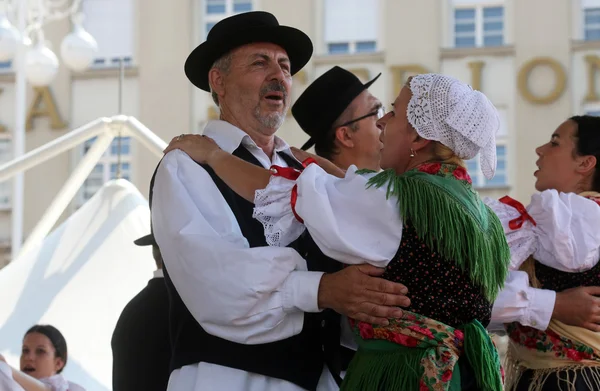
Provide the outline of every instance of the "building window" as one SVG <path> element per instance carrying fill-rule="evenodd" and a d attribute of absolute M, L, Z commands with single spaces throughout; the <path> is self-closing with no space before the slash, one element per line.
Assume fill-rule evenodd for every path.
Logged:
<path fill-rule="evenodd" d="M 135 20 L 134 0 L 83 0 L 82 5 L 82 11 L 85 17 L 83 22 L 84 28 L 96 39 L 98 46 L 98 51 L 97 56 L 92 65 L 95 68 L 110 68 L 119 67 L 121 58 L 126 66 L 132 66 L 135 49 L 135 30 L 134 26 Z"/>
<path fill-rule="evenodd" d="M 360 0 L 325 0 L 324 17 L 325 46 L 328 54 L 343 54 L 366 53 L 378 51 L 377 43 L 378 31 L 380 23 L 379 10 L 379 0 L 368 1 Z"/>
<path fill-rule="evenodd" d="M 209 14 L 224 14 L 226 11 L 226 1 L 224 0 L 206 0 L 206 13 Z"/>
<path fill-rule="evenodd" d="M 497 163 L 495 175 L 493 178 L 488 180 L 481 171 L 479 155 L 465 162 L 467 165 L 467 169 L 473 181 L 473 186 L 477 188 L 492 187 L 509 187 L 507 143 L 508 144 L 507 135 L 507 113 L 505 109 L 498 109 L 500 120 L 500 128 L 496 136 L 496 147 Z"/>
<path fill-rule="evenodd" d="M 248 12 L 253 10 L 253 4 L 252 0 L 204 0 L 204 36 L 205 38 L 217 22 L 227 17 L 240 13 Z"/>
<path fill-rule="evenodd" d="M 11 206 L 12 180 L 7 180 L 0 183 L 0 210 L 5 209 L 9 209 Z M 13 157 L 12 144 L 10 138 L 0 138 L 0 163 L 5 163 L 9 161 Z"/>
<path fill-rule="evenodd" d="M 479 155 L 470 160 L 466 161 L 468 171 L 473 181 L 473 186 L 477 188 L 488 187 L 504 187 L 508 186 L 507 163 L 507 146 L 498 143 L 496 148 L 497 160 L 497 165 L 494 177 L 491 179 L 486 179 L 481 170 L 480 164 Z"/>
<path fill-rule="evenodd" d="M 119 139 L 115 138 L 83 184 L 81 197 L 83 202 L 88 200 L 108 181 L 117 178 L 118 165 L 119 161 Z M 132 159 L 131 150 L 131 137 L 121 137 L 121 157 L 121 178 L 128 180 L 131 178 L 131 163 Z M 91 147 L 95 140 L 94 138 L 87 141 L 83 146 L 83 154 L 85 154 Z"/>
<path fill-rule="evenodd" d="M 462 6 L 454 8 L 454 44 L 456 48 L 477 47 L 487 47 L 502 46 L 504 43 L 504 7 L 500 5 L 493 5 Z"/>
<path fill-rule="evenodd" d="M 12 61 L 7 61 L 5 62 L 0 62 L 0 73 L 12 72 Z"/>
<path fill-rule="evenodd" d="M 584 14 L 584 40 L 588 41 L 595 40 L 600 40 L 600 7 L 596 8 L 586 8 L 583 10 Z"/>

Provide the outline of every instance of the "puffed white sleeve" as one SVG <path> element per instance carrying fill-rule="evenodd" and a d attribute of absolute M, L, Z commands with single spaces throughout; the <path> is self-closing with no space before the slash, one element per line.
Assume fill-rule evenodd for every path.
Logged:
<path fill-rule="evenodd" d="M 600 258 L 600 230 L 598 226 L 600 219 L 600 207 L 596 202 L 573 193 L 560 193 L 555 190 L 546 190 L 533 196 L 528 207 L 529 214 L 533 217 L 537 224 L 534 228 L 538 244 L 533 255 L 536 260 L 546 265 L 565 272 L 579 272 L 588 270 L 596 265 Z"/>
<path fill-rule="evenodd" d="M 514 207 L 496 199 L 485 197 L 483 200 L 485 204 L 493 210 L 498 217 L 503 227 L 505 235 L 511 253 L 510 270 L 517 270 L 525 260 L 534 253 L 537 247 L 537 240 L 533 223 L 529 220 L 524 219 L 520 228 L 514 229 L 510 227 L 512 221 L 521 217 L 521 213 Z"/>
<path fill-rule="evenodd" d="M 176 150 L 165 155 L 157 170 L 153 190 L 152 215 L 152 225 L 168 274 L 189 311 L 206 332 L 231 341 L 247 344 L 257 344 L 277 341 L 298 334 L 303 328 L 304 312 L 319 312 L 317 296 L 319 284 L 323 273 L 307 271 L 306 261 L 293 249 L 266 246 L 250 248 L 247 240 L 243 235 L 232 211 L 207 172 L 182 151 Z"/>
<path fill-rule="evenodd" d="M 12 372 L 12 368 L 6 363 L 0 360 L 0 390 L 5 391 L 25 391 L 13 378 Z"/>
<path fill-rule="evenodd" d="M 362 175 L 357 173 L 356 167 L 351 165 L 343 179 L 328 174 L 316 164 L 310 164 L 294 182 L 280 177 L 273 177 L 265 191 L 258 191 L 255 200 L 255 215 L 265 226 L 266 235 L 275 234 L 270 241 L 285 244 L 301 235 L 304 226 L 324 254 L 345 264 L 359 264 L 367 262 L 377 267 L 385 267 L 397 252 L 402 235 L 403 223 L 400 214 L 397 198 L 393 196 L 387 197 L 386 188 L 367 187 L 368 180 L 373 174 Z M 295 184 L 298 188 L 295 203 L 291 203 L 291 192 Z"/>

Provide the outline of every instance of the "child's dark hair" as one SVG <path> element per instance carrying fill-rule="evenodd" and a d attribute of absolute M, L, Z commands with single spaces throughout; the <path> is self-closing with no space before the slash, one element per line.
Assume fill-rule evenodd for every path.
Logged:
<path fill-rule="evenodd" d="M 67 346 L 66 341 L 64 337 L 60 331 L 53 326 L 49 325 L 35 325 L 26 332 L 25 336 L 32 333 L 39 333 L 45 336 L 49 339 L 53 346 L 55 350 L 55 357 L 58 357 L 62 359 L 64 363 L 63 367 L 56 372 L 60 374 L 66 365 L 67 361 Z"/>

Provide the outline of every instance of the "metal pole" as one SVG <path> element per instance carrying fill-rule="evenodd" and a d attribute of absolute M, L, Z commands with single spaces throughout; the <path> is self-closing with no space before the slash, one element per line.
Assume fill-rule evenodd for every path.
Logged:
<path fill-rule="evenodd" d="M 123 102 L 122 98 L 123 94 L 124 72 L 124 59 L 122 56 L 119 61 L 120 61 L 120 67 L 118 89 L 118 111 L 119 115 L 123 114 L 122 106 Z M 122 131 L 122 124 L 119 129 L 118 140 L 117 168 L 116 174 L 116 178 L 119 179 L 122 177 L 122 157 L 121 150 L 122 134 L 121 129 Z"/>
<path fill-rule="evenodd" d="M 33 247 L 42 242 L 50 231 L 79 190 L 97 163 L 111 143 L 114 138 L 113 134 L 107 131 L 99 136 L 67 180 L 45 212 L 23 245 L 19 255 L 23 255 Z"/>
<path fill-rule="evenodd" d="M 25 131 L 26 109 L 26 85 L 24 65 L 26 46 L 25 48 L 24 42 L 20 42 L 18 49 L 15 63 L 16 67 L 15 82 L 15 123 L 12 140 L 13 146 L 13 158 L 17 158 L 21 156 L 25 153 Z M 18 253 L 21 247 L 23 236 L 24 194 L 24 175 L 21 173 L 14 177 L 13 183 L 12 204 L 12 224 L 11 247 L 11 253 L 13 260 Z M 17 12 L 18 22 L 16 26 L 22 35 L 26 29 L 26 19 L 28 7 L 28 0 L 20 0 Z"/>

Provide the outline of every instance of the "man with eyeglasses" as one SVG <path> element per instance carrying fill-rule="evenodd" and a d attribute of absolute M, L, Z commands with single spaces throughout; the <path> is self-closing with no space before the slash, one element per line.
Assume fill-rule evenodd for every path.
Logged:
<path fill-rule="evenodd" d="M 151 181 L 149 200 L 152 214 L 152 230 L 164 260 L 164 276 L 170 300 L 171 368 L 168 391 L 242 390 L 261 391 L 339 390 L 341 366 L 338 351 L 340 344 L 340 314 L 382 325 L 403 313 L 399 308 L 410 305 L 404 285 L 378 278 L 385 270 L 370 265 L 342 266 L 321 253 L 307 233 L 288 247 L 268 247 L 261 222 L 253 218 L 253 205 L 235 193 L 207 165 L 197 163 L 181 150 L 173 150 L 165 154 Z M 276 136 L 288 110 L 293 77 L 309 60 L 314 49 L 308 36 L 295 28 L 280 25 L 273 14 L 256 11 L 234 15 L 220 21 L 211 30 L 206 40 L 189 55 L 185 65 L 186 76 L 197 87 L 211 94 L 220 111 L 220 119 L 208 123 L 202 134 L 211 138 L 224 150 L 259 167 L 268 168 L 273 165 L 301 168 L 287 143 Z M 172 139 L 171 148 L 192 142 L 200 136 L 181 135 Z"/>
<path fill-rule="evenodd" d="M 345 170 L 351 165 L 355 165 L 360 169 L 379 170 L 380 152 L 383 146 L 380 140 L 381 129 L 377 127 L 377 122 L 385 113 L 382 103 L 369 92 L 368 88 L 379 78 L 380 74 L 370 81 L 364 84 L 352 73 L 336 65 L 315 80 L 302 94 L 292 108 L 292 114 L 300 126 L 310 137 L 301 149 L 306 150 L 314 145 L 316 154 L 329 160 L 339 167 Z"/>
<path fill-rule="evenodd" d="M 336 66 L 326 72 L 309 85 L 292 107 L 292 114 L 300 126 L 310 137 L 301 149 L 306 150 L 313 146 L 317 155 L 329 160 L 339 167 L 345 170 L 351 165 L 355 165 L 360 169 L 379 170 L 380 152 L 383 146 L 380 140 L 381 129 L 377 126 L 377 121 L 384 116 L 385 112 L 381 102 L 367 90 L 381 75 L 364 84 L 352 73 L 338 66 Z M 348 327 L 348 320 L 344 317 L 341 321 L 341 352 L 337 366 L 343 376 L 356 349 L 353 339 L 349 338 L 352 334 Z M 309 253 L 318 254 L 320 250 L 309 237 L 306 246 Z"/>

